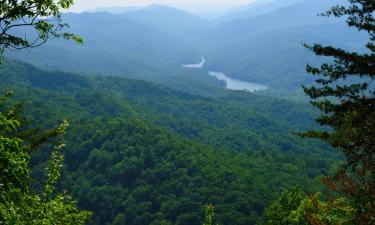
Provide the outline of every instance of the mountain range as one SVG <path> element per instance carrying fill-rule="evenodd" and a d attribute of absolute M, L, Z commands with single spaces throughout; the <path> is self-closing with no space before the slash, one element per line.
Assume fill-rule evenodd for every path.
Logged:
<path fill-rule="evenodd" d="M 122 76 L 153 81 L 180 90 L 192 90 L 203 94 L 210 87 L 222 88 L 223 84 L 214 81 L 206 75 L 209 70 L 224 72 L 230 77 L 266 85 L 270 88 L 265 93 L 274 91 L 281 92 L 288 90 L 300 91 L 300 84 L 309 84 L 314 80 L 306 75 L 304 68 L 307 63 L 317 63 L 321 61 L 314 57 L 301 44 L 306 43 L 316 43 L 331 44 L 353 49 L 359 49 L 358 43 L 367 38 L 359 32 L 346 29 L 342 20 L 317 16 L 332 6 L 343 1 L 307 0 L 308 1 L 296 0 L 284 1 L 277 0 L 250 4 L 237 9 L 236 13 L 230 13 L 214 20 L 209 20 L 176 8 L 160 5 L 152 5 L 147 7 L 119 9 L 114 14 L 112 8 L 97 10 L 106 12 L 89 12 L 76 14 L 72 13 L 66 14 L 62 17 L 71 25 L 71 31 L 84 37 L 84 45 L 80 46 L 56 40 L 39 49 L 31 50 L 21 54 L 10 52 L 10 58 L 22 60 L 47 69 L 57 69 L 88 74 L 92 73 Z M 180 65 L 197 62 L 203 55 L 208 63 L 200 70 L 183 70 Z"/>
<path fill-rule="evenodd" d="M 2 108 L 14 107 L 10 112 L 22 111 L 25 133 L 47 130 L 59 123 L 63 118 L 69 121 L 68 133 L 55 140 L 66 142 L 65 163 L 57 189 L 71 194 L 80 208 L 93 211 L 92 225 L 198 225 L 204 221 L 204 207 L 211 204 L 215 209 L 215 224 L 228 225 L 266 225 L 264 211 L 284 190 L 298 186 L 308 193 L 321 192 L 323 197 L 332 194 L 321 182 L 322 177 L 333 174 L 343 157 L 321 141 L 301 137 L 296 134 L 310 130 L 328 129 L 314 122 L 320 112 L 307 103 L 301 89 L 302 84 L 309 85 L 315 80 L 305 73 L 306 63 L 316 65 L 330 59 L 314 56 L 303 44 L 321 43 L 358 51 L 365 51 L 359 44 L 366 40 L 366 36 L 345 26 L 344 20 L 316 16 L 338 1 L 316 0 L 269 0 L 242 6 L 214 19 L 164 5 L 130 8 L 101 8 L 88 12 L 63 14 L 63 20 L 71 25 L 69 31 L 84 38 L 83 46 L 55 38 L 39 48 L 20 51 L 6 51 L 4 64 L 0 66 L 0 90 L 12 90 L 14 94 Z M 52 145 L 44 145 L 31 153 L 32 190 L 42 190 L 42 182 L 46 177 L 44 171 Z M 210 76 L 208 72 L 219 72 L 231 82 L 250 82 L 264 85 L 265 89 L 252 92 L 243 90 L 227 90 L 226 81 Z M 185 68 L 185 64 L 194 64 L 193 68 Z"/>

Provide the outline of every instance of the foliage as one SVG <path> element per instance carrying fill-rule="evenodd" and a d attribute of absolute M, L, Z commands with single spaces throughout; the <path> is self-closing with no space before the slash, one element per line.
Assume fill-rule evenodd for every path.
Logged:
<path fill-rule="evenodd" d="M 37 194 L 33 191 L 29 189 L 30 179 L 30 170 L 29 166 L 30 158 L 30 148 L 23 141 L 13 135 L 21 126 L 20 122 L 15 119 L 15 113 L 11 109 L 0 113 L 0 169 L 2 172 L 0 178 L 0 224 L 62 224 L 84 224 L 90 216 L 89 212 L 79 210 L 71 197 L 64 193 L 55 193 L 55 186 L 59 178 L 63 162 L 63 156 L 61 152 L 63 145 L 61 144 L 56 147 L 52 153 L 46 170 L 47 178 L 42 194 Z M 57 128 L 60 133 L 64 133 L 68 125 L 65 120 L 62 125 Z M 4 97 L 9 97 L 9 93 Z"/>
<path fill-rule="evenodd" d="M 69 25 L 62 22 L 61 15 L 61 10 L 68 9 L 73 4 L 73 0 L 61 0 L 57 1 L 53 0 L 0 0 L 0 57 L 2 57 L 3 51 L 6 49 L 20 49 L 37 47 L 43 44 L 50 38 L 57 38 L 72 39 L 79 43 L 82 43 L 82 39 L 74 34 L 63 32 L 63 29 Z"/>
<path fill-rule="evenodd" d="M 310 131 L 304 135 L 321 139 L 327 142 L 344 154 L 346 158 L 346 165 L 340 169 L 335 178 L 327 178 L 323 181 L 332 189 L 344 195 L 353 202 L 356 213 L 355 223 L 366 224 L 375 224 L 375 168 L 374 164 L 375 156 L 375 137 L 374 133 L 375 121 L 375 91 L 372 82 L 375 78 L 375 20 L 374 15 L 375 5 L 373 1 L 350 0 L 349 6 L 336 6 L 327 11 L 326 16 L 345 17 L 348 25 L 368 34 L 368 40 L 365 44 L 367 51 L 362 53 L 348 51 L 330 46 L 324 46 L 317 44 L 308 47 L 318 56 L 326 56 L 335 58 L 333 63 L 325 63 L 318 68 L 307 66 L 307 72 L 320 77 L 316 80 L 317 86 L 304 87 L 305 92 L 313 99 L 312 104 L 320 109 L 324 114 L 317 120 L 321 125 L 328 126 L 333 129 L 325 131 Z"/>
<path fill-rule="evenodd" d="M 68 124 L 65 120 L 61 126 L 38 134 L 36 129 L 21 130 L 23 121 L 19 114 L 20 104 L 8 109 L 3 107 L 6 99 L 12 94 L 8 91 L 5 96 L 0 98 L 0 104 L 3 108 L 3 112 L 0 112 L 0 169 L 1 173 L 0 180 L 0 224 L 84 224 L 90 217 L 91 213 L 79 210 L 72 198 L 65 193 L 55 193 L 55 186 L 60 176 L 64 158 L 61 152 L 63 144 L 57 145 L 52 152 L 46 172 L 47 179 L 41 194 L 38 194 L 38 190 L 29 189 L 31 171 L 29 167 L 31 151 L 45 143 L 49 139 L 65 132 Z M 61 10 L 67 9 L 73 4 L 73 0 L 61 0 L 57 1 L 51 0 L 1 0 L 0 5 L 0 61 L 5 49 L 20 49 L 37 47 L 43 44 L 50 38 L 57 38 L 72 39 L 82 44 L 82 38 L 62 30 L 69 25 L 61 21 Z"/>
<path fill-rule="evenodd" d="M 354 219 L 355 211 L 350 200 L 344 197 L 340 197 L 327 201 L 322 201 L 320 192 L 312 196 L 308 196 L 303 193 L 300 188 L 296 187 L 289 191 L 284 191 L 282 195 L 276 200 L 265 210 L 266 224 L 271 225 L 320 225 L 324 224 L 329 225 L 346 225 L 355 224 Z"/>
<path fill-rule="evenodd" d="M 7 193 L 14 188 L 20 189 L 23 191 L 27 190 L 27 182 L 28 175 L 30 171 L 28 167 L 29 157 L 29 153 L 26 148 L 22 147 L 22 142 L 19 138 L 10 137 L 10 134 L 20 127 L 20 123 L 13 118 L 13 111 L 7 111 L 9 112 L 0 113 L 0 139 L 1 143 L 0 147 L 1 149 L 0 164 L 2 173 L 0 179 L 0 189 L 1 193 Z M 9 91 L 1 100 L 1 104 L 4 104 L 5 99 L 11 95 Z"/>
<path fill-rule="evenodd" d="M 268 225 L 307 225 L 308 223 L 306 222 L 304 205 L 306 197 L 304 193 L 302 192 L 300 188 L 296 187 L 290 191 L 284 191 L 280 197 L 268 207 L 265 211 L 265 215 Z"/>
<path fill-rule="evenodd" d="M 319 192 L 313 196 L 309 197 L 305 200 L 303 204 L 307 221 L 312 225 L 320 225 L 324 224 L 329 225 L 347 225 L 356 224 L 355 219 L 354 221 L 355 215 L 355 210 L 350 200 L 344 197 L 339 197 L 326 201 L 321 201 Z"/>
<path fill-rule="evenodd" d="M 212 225 L 214 224 L 213 220 L 214 222 L 215 214 L 215 208 L 214 206 L 210 204 L 210 205 L 205 206 L 205 217 L 204 224 L 202 225 Z"/>
<path fill-rule="evenodd" d="M 301 135 L 303 136 L 322 139 L 344 154 L 346 160 L 345 165 L 339 167 L 334 177 L 326 177 L 321 180 L 328 187 L 339 195 L 321 202 L 319 194 L 305 198 L 303 192 L 294 190 L 285 193 L 265 211 L 269 224 L 294 224 L 295 220 L 290 220 L 290 215 L 298 215 L 298 224 L 327 225 L 375 224 L 375 169 L 374 165 L 375 155 L 374 143 L 375 93 L 372 82 L 375 78 L 374 68 L 375 52 L 375 20 L 374 15 L 375 3 L 371 1 L 349 0 L 350 4 L 346 6 L 335 6 L 322 15 L 328 16 L 345 17 L 348 26 L 367 32 L 369 38 L 366 44 L 367 51 L 360 53 L 348 51 L 338 48 L 316 44 L 312 46 L 305 45 L 318 56 L 334 57 L 333 63 L 325 63 L 318 68 L 308 65 L 307 72 L 320 77 L 316 81 L 317 85 L 310 87 L 304 87 L 304 91 L 312 98 L 312 104 L 318 108 L 324 113 L 317 121 L 322 125 L 331 128 L 323 131 L 312 130 Z"/>
<path fill-rule="evenodd" d="M 125 224 L 133 225 L 156 224 L 183 224 L 190 225 L 203 224 L 204 218 L 201 207 L 210 203 L 215 205 L 215 223 L 226 225 L 230 224 L 247 225 L 255 224 L 261 219 L 265 205 L 272 201 L 283 189 L 297 185 L 314 190 L 320 190 L 319 176 L 328 174 L 338 160 L 337 156 L 329 152 L 326 145 L 294 137 L 289 131 L 306 128 L 313 122 L 314 113 L 308 104 L 292 103 L 259 96 L 244 92 L 222 92 L 221 97 L 211 98 L 190 95 L 144 81 L 107 77 L 85 77 L 57 71 L 44 71 L 18 62 L 8 62 L 0 71 L 2 82 L 0 88 L 10 87 L 15 90 L 17 99 L 24 100 L 27 117 L 43 129 L 50 126 L 59 118 L 66 116 L 72 126 L 64 141 L 70 150 L 65 154 L 66 162 L 59 188 L 68 190 L 78 202 L 81 208 L 94 211 L 92 224 Z M 42 179 L 48 150 L 45 146 L 43 151 L 34 152 L 32 159 L 33 177 L 38 180 Z M 41 187 L 37 182 L 32 186 Z"/>

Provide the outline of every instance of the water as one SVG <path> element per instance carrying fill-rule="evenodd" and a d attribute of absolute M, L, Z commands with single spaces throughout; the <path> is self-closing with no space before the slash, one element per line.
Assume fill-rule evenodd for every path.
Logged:
<path fill-rule="evenodd" d="M 259 91 L 267 89 L 267 86 L 255 83 L 248 82 L 235 79 L 229 77 L 225 74 L 221 72 L 217 72 L 209 71 L 208 75 L 216 77 L 219 80 L 225 81 L 226 85 L 226 89 L 233 90 L 238 90 L 252 92 Z M 196 69 L 203 68 L 205 63 L 206 62 L 204 57 L 201 57 L 201 63 L 181 65 L 183 66 L 181 67 L 187 68 L 191 68 Z"/>
<path fill-rule="evenodd" d="M 206 62 L 204 57 L 201 57 L 201 62 L 196 64 L 190 64 L 184 65 L 181 67 L 188 68 L 203 68 L 203 67 L 205 63 Z"/>
<path fill-rule="evenodd" d="M 267 89 L 267 86 L 259 84 L 248 82 L 243 81 L 231 78 L 221 72 L 216 72 L 210 71 L 208 75 L 213 76 L 220 80 L 222 80 L 226 82 L 226 89 L 235 90 L 242 90 L 252 92 L 259 91 Z"/>

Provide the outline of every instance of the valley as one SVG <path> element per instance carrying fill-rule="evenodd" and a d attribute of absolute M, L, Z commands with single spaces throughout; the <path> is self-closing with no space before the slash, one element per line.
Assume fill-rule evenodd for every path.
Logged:
<path fill-rule="evenodd" d="M 65 8 L 60 16 L 70 27 L 60 26 L 78 37 L 66 33 L 47 40 L 43 45 L 18 51 L 3 43 L 4 59 L 0 66 L 0 91 L 5 94 L 0 99 L 0 141 L 13 140 L 13 145 L 0 143 L 0 148 L 17 147 L 28 153 L 23 161 L 30 169 L 29 174 L 25 172 L 25 190 L 42 195 L 30 199 L 47 201 L 47 192 L 64 202 L 72 199 L 79 209 L 91 211 L 93 216 L 85 224 L 94 225 L 262 225 L 298 224 L 307 225 L 306 218 L 311 219 L 305 209 L 311 207 L 318 213 L 330 204 L 318 205 L 320 199 L 326 200 L 340 195 L 332 190 L 327 176 L 333 176 L 347 158 L 347 152 L 335 147 L 342 145 L 350 146 L 355 144 L 339 137 L 360 137 L 362 131 L 372 134 L 373 129 L 351 129 L 351 125 L 356 124 L 357 106 L 338 108 L 362 97 L 354 88 L 372 88 L 371 83 L 347 87 L 347 83 L 360 80 L 341 69 L 338 74 L 350 78 L 340 86 L 336 86 L 340 91 L 335 97 L 335 104 L 318 100 L 330 100 L 336 83 L 311 76 L 322 72 L 308 67 L 310 74 L 306 71 L 306 65 L 316 66 L 329 62 L 336 63 L 357 57 L 357 53 L 338 59 L 333 59 L 334 53 L 347 53 L 340 50 L 327 53 L 318 47 L 308 49 L 307 45 L 322 44 L 365 54 L 359 65 L 348 63 L 352 70 L 365 68 L 371 49 L 374 45 L 362 46 L 368 39 L 366 32 L 348 28 L 344 18 L 328 18 L 317 15 L 335 4 L 349 4 L 344 0 L 260 0 L 218 12 L 196 14 L 168 5 L 154 4 L 147 6 L 113 7 L 109 5 L 74 13 Z M 339 134 L 331 135 L 338 123 L 330 120 L 331 110 L 355 109 L 346 121 L 349 125 Z M 52 28 L 41 23 L 36 31 L 39 37 L 47 37 Z M 14 34 L 22 36 L 18 43 L 35 34 L 28 29 L 19 28 Z M 284 217 L 284 223 L 269 221 L 268 210 Z M 316 83 L 330 86 L 325 89 L 307 89 Z M 9 162 L 20 160 L 7 160 L 0 154 L 0 169 Z M 51 159 L 65 160 L 64 165 L 51 165 Z M 303 194 L 281 195 L 287 190 L 298 190 Z M 289 216 L 283 214 L 290 204 L 295 204 Z M 326 73 L 343 68 L 325 66 Z M 63 39 L 80 40 L 81 36 L 83 41 L 80 45 Z M 69 193 L 72 197 L 62 197 L 54 192 Z M 69 215 L 75 208 L 68 208 L 63 214 Z M 7 210 L 0 204 L 0 216 Z M 296 216 L 302 212 L 306 214 L 304 220 Z M 50 175 L 54 181 L 55 189 L 50 184 Z M 371 101 L 366 96 L 361 103 Z M 357 139 L 359 143 L 369 139 Z M 41 212 L 46 211 L 47 202 Z M 60 174 L 52 176 L 57 170 Z"/>
<path fill-rule="evenodd" d="M 260 91 L 267 89 L 267 87 L 263 85 L 247 82 L 234 79 L 227 76 L 223 73 L 222 72 L 218 72 L 208 71 L 208 75 L 214 77 L 216 77 L 219 81 L 223 81 L 225 84 L 225 88 L 230 90 L 249 91 L 249 92 Z M 205 65 L 206 61 L 204 57 L 202 57 L 202 61 L 200 63 L 194 64 L 188 64 L 182 65 L 183 68 L 196 69 L 200 69 L 204 68 L 204 63 Z"/>
<path fill-rule="evenodd" d="M 301 139 L 291 133 L 314 127 L 313 119 L 317 113 L 307 104 L 289 102 L 256 95 L 252 93 L 222 90 L 219 97 L 205 97 L 183 93 L 150 82 L 106 76 L 82 76 L 70 73 L 42 70 L 28 64 L 8 60 L 0 71 L 1 89 L 13 89 L 15 102 L 23 101 L 25 117 L 30 121 L 29 126 L 37 126 L 41 129 L 51 127 L 64 117 L 70 124 L 69 132 L 64 138 L 66 145 L 66 161 L 60 186 L 76 197 L 81 208 L 95 211 L 92 224 L 120 224 L 125 221 L 129 224 L 161 224 L 163 220 L 173 224 L 195 224 L 202 220 L 202 207 L 207 204 L 215 204 L 219 221 L 223 224 L 255 224 L 262 219 L 262 210 L 285 188 L 299 184 L 310 191 L 323 190 L 319 180 L 322 175 L 329 174 L 339 160 L 339 155 L 332 152 L 328 146 L 317 141 Z M 49 145 L 34 153 L 32 163 L 34 180 L 43 180 L 43 170 Z M 36 188 L 41 184 L 33 182 Z"/>
<path fill-rule="evenodd" d="M 207 71 L 220 71 L 233 79 L 265 85 L 269 88 L 263 94 L 303 100 L 302 95 L 301 84 L 311 84 L 314 80 L 305 73 L 305 63 L 317 64 L 322 61 L 303 47 L 303 43 L 321 43 L 334 44 L 343 48 L 358 49 L 358 45 L 365 37 L 363 33 L 346 29 L 342 20 L 320 18 L 315 15 L 323 11 L 331 4 L 323 0 L 301 1 L 286 4 L 258 15 L 250 8 L 246 17 L 246 10 L 234 18 L 229 14 L 227 19 L 207 20 L 181 10 L 161 5 L 157 5 L 119 14 L 104 12 L 71 13 L 64 15 L 64 19 L 71 25 L 71 31 L 85 37 L 85 42 L 82 47 L 60 40 L 52 40 L 44 46 L 18 54 L 10 51 L 7 56 L 12 59 L 21 60 L 46 69 L 69 71 L 89 75 L 94 74 L 111 75 L 151 81 L 182 91 L 207 95 L 217 93 L 212 89 L 223 88 L 221 83 L 207 77 L 204 71 L 187 71 L 181 66 L 204 56 L 209 61 L 204 63 Z M 182 84 L 190 83 L 189 87 Z M 294 18 L 304 18 L 299 21 Z"/>
<path fill-rule="evenodd" d="M 226 82 L 225 83 L 225 85 L 226 89 L 233 90 L 243 91 L 243 90 L 251 92 L 262 91 L 267 89 L 267 87 L 263 85 L 249 82 L 247 82 L 235 79 L 229 77 L 225 74 L 221 72 L 217 72 L 209 71 L 209 75 L 217 78 L 218 80 Z"/>
<path fill-rule="evenodd" d="M 182 65 L 182 67 L 187 68 L 203 68 L 205 63 L 206 62 L 204 57 L 201 57 L 201 61 L 200 63 L 192 64 L 188 64 Z"/>

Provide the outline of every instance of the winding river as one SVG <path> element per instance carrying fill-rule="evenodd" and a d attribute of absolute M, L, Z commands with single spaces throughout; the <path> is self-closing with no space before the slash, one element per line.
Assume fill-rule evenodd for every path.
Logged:
<path fill-rule="evenodd" d="M 229 77 L 225 74 L 221 72 L 218 72 L 210 71 L 207 73 L 211 76 L 215 77 L 219 80 L 225 81 L 226 85 L 226 89 L 233 90 L 241 90 L 251 92 L 259 91 L 268 89 L 267 88 L 267 86 L 255 83 L 243 81 Z M 205 63 L 206 62 L 204 57 L 201 57 L 201 63 L 181 65 L 185 68 L 198 69 L 203 68 Z"/>
<path fill-rule="evenodd" d="M 206 62 L 204 57 L 201 57 L 201 62 L 196 64 L 187 64 L 182 66 L 182 67 L 187 68 L 203 68 L 203 67 L 205 63 Z"/>
<path fill-rule="evenodd" d="M 267 88 L 267 86 L 255 83 L 242 81 L 240 80 L 234 79 L 229 77 L 225 74 L 221 72 L 217 72 L 209 71 L 209 75 L 212 76 L 216 77 L 219 80 L 225 81 L 226 83 L 226 89 L 233 90 L 242 90 L 252 92 L 264 90 L 268 89 Z"/>

